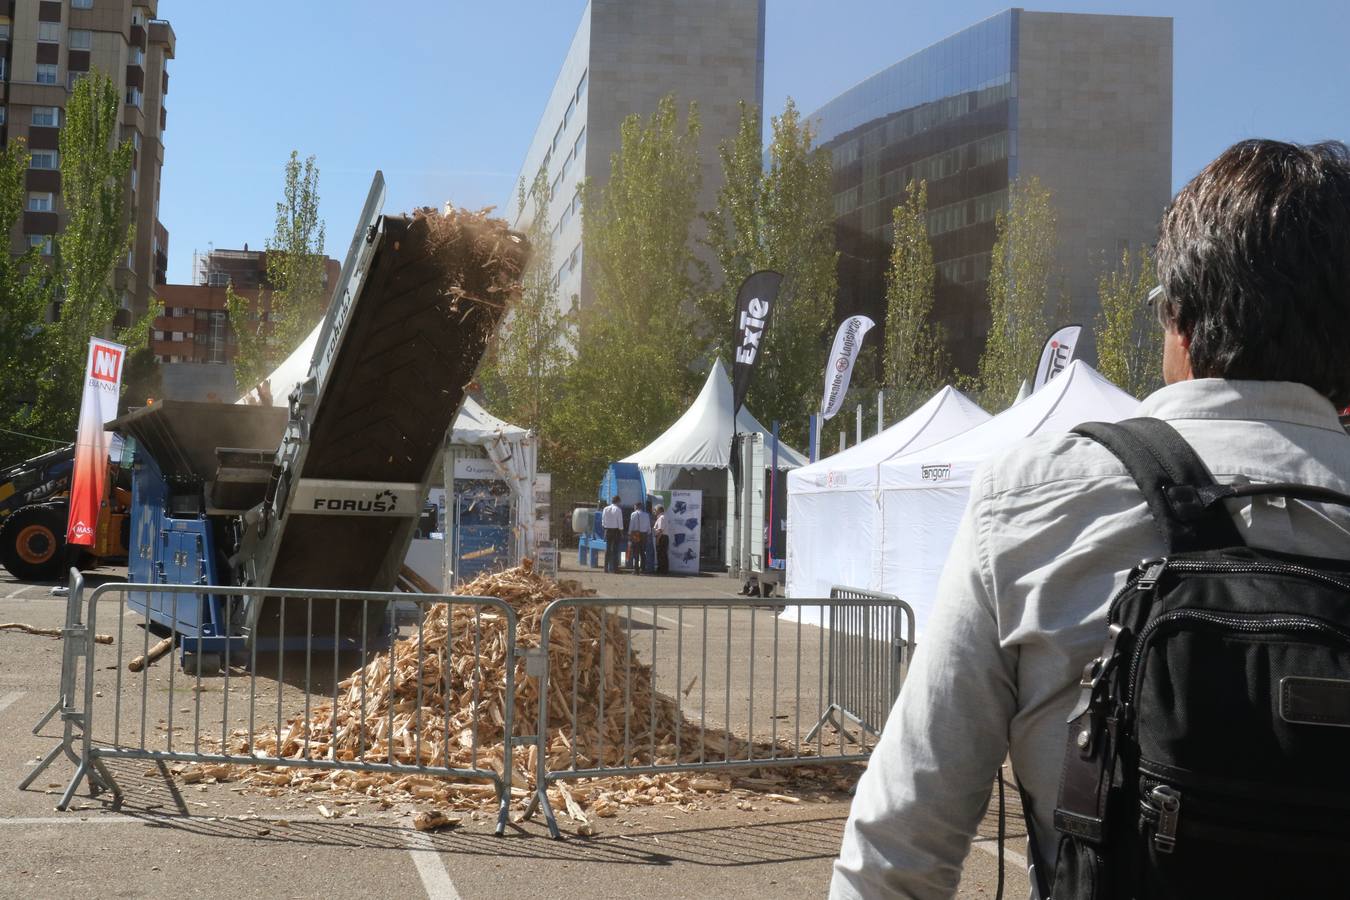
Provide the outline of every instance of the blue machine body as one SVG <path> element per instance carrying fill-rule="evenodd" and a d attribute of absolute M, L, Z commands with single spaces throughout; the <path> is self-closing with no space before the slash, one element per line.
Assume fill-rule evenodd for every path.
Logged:
<path fill-rule="evenodd" d="M 203 585 L 219 584 L 216 545 L 211 524 L 197 502 L 175 508 L 171 486 L 154 458 L 140 446 L 130 449 L 133 455 L 131 545 L 128 549 L 128 577 L 132 583 Z M 224 653 L 244 648 L 244 637 L 227 633 L 226 598 L 218 594 L 132 592 L 127 603 L 157 625 L 181 635 L 183 652 Z"/>
<path fill-rule="evenodd" d="M 599 559 L 606 549 L 604 530 L 602 526 L 602 509 L 609 504 L 615 495 L 619 495 L 625 523 L 638 505 L 647 503 L 651 499 L 640 468 L 636 463 L 614 462 L 609 465 L 600 484 L 598 492 L 599 507 L 592 515 L 590 532 L 579 537 L 578 562 L 582 566 L 600 567 Z M 649 532 L 647 543 L 648 572 L 654 571 L 655 553 L 654 540 Z M 623 545 L 626 551 L 628 542 L 625 538 Z"/>

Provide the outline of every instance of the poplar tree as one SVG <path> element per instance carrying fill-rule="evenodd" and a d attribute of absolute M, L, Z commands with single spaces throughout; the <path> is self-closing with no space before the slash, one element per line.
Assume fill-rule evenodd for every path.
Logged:
<path fill-rule="evenodd" d="M 290 354 L 324 316 L 333 285 L 325 285 L 325 226 L 320 217 L 319 170 L 312 155 L 302 162 L 294 149 L 285 165 L 282 201 L 276 203 L 274 233 L 266 242 L 266 287 L 256 304 L 227 287 L 227 315 L 236 341 L 235 380 L 242 392 L 251 389 Z"/>
<path fill-rule="evenodd" d="M 905 201 L 893 209 L 893 247 L 886 279 L 886 307 L 884 381 L 896 420 L 905 417 L 942 386 L 950 368 L 943 329 L 930 319 L 934 301 L 935 269 L 927 225 L 928 210 L 926 181 L 910 182 L 906 188 Z"/>
<path fill-rule="evenodd" d="M 1140 399 L 1162 386 L 1162 333 L 1147 297 L 1157 280 L 1152 255 L 1148 247 L 1141 247 L 1135 255 L 1124 249 L 1117 267 L 1101 275 L 1098 285 L 1100 308 L 1094 328 L 1098 358 L 1098 370 L 1120 388 Z"/>
<path fill-rule="evenodd" d="M 783 112 L 771 119 L 771 137 L 765 169 L 759 110 L 742 103 L 737 134 L 720 147 L 723 177 L 716 208 L 707 218 L 707 243 L 720 266 L 721 284 L 702 299 L 703 324 L 710 329 L 712 351 L 729 361 L 737 290 L 745 278 L 758 269 L 774 269 L 784 276 L 746 404 L 763 423 L 779 420 L 785 440 L 805 440 L 809 415 L 818 407 L 837 286 L 831 163 L 827 152 L 813 147 L 816 134 L 789 97 Z"/>
<path fill-rule="evenodd" d="M 992 321 L 978 371 L 977 391 L 982 406 L 991 411 L 1000 411 L 1013 403 L 1023 379 L 1032 378 L 1048 328 L 1047 308 L 1056 285 L 1057 216 L 1051 203 L 1050 192 L 1035 178 L 1016 180 L 1010 188 L 1008 209 L 995 217 L 996 239 L 991 255 L 988 295 Z"/>
<path fill-rule="evenodd" d="M 480 381 L 495 413 L 536 432 L 546 448 L 559 439 L 545 426 L 562 384 L 570 354 L 568 345 L 569 323 L 553 283 L 553 241 L 547 213 L 552 196 L 546 172 L 541 171 L 527 191 L 523 178 L 517 188 L 518 212 L 533 211 L 524 230 L 532 252 L 523 275 L 521 297 L 510 309 L 491 346 Z"/>
<path fill-rule="evenodd" d="M 702 288 L 704 274 L 691 249 L 700 181 L 697 141 L 700 129 L 696 106 L 689 104 L 682 123 L 674 95 L 667 95 L 648 118 L 631 114 L 621 125 L 619 150 L 612 155 L 609 181 L 603 184 L 582 183 L 583 247 L 582 259 L 594 296 L 578 310 L 575 349 L 560 395 L 554 397 L 553 442 L 545 441 L 545 460 L 566 490 L 589 490 L 602 466 L 646 444 L 679 415 L 693 395 L 697 376 L 691 371 L 699 346 L 692 302 Z"/>

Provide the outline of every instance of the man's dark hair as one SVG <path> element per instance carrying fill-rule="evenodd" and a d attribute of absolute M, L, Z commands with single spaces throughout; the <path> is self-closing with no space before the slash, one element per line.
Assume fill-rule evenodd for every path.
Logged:
<path fill-rule="evenodd" d="M 1309 385 L 1341 408 L 1350 403 L 1350 362 L 1345 355 L 1345 329 L 1350 320 L 1350 150 L 1341 142 L 1301 145 L 1265 140 L 1246 140 L 1232 146 L 1200 172 L 1172 199 L 1162 219 L 1157 255 L 1157 271 L 1163 291 L 1163 317 L 1190 338 L 1190 361 L 1194 377 L 1294 381 Z"/>
<path fill-rule="evenodd" d="M 612 503 L 618 505 L 621 501 L 621 496 L 616 494 L 612 498 Z"/>

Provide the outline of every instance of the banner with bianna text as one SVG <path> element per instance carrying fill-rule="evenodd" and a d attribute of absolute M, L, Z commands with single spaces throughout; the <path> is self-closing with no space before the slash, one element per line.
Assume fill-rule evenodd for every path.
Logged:
<path fill-rule="evenodd" d="M 91 338 L 85 376 L 76 442 L 67 531 L 67 543 L 74 545 L 93 545 L 106 484 L 110 436 L 103 426 L 116 417 L 126 346 L 97 338 Z"/>

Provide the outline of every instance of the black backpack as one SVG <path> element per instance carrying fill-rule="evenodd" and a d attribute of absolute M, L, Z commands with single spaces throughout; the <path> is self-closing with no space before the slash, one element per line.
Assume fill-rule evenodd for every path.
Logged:
<path fill-rule="evenodd" d="M 1254 898 L 1343 896 L 1350 892 L 1350 562 L 1280 554 L 1246 546 L 1222 501 L 1267 494 L 1350 506 L 1350 497 L 1323 488 L 1286 484 L 1220 486 L 1173 427 L 1155 419 L 1134 419 L 1114 425 L 1089 423 L 1074 430 L 1103 444 L 1122 461 L 1143 492 L 1169 550 L 1163 558 L 1140 562 L 1110 605 L 1105 646 L 1083 673 L 1080 698 L 1070 717 L 1055 823 L 1060 839 L 1052 891 L 1039 884 L 1042 898 Z"/>

